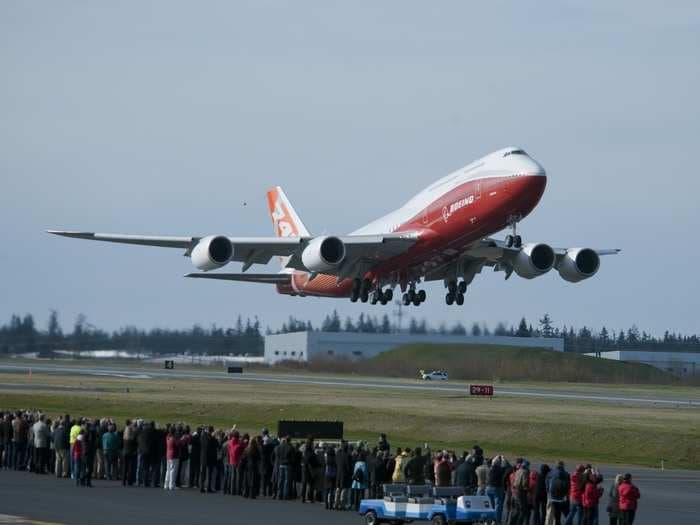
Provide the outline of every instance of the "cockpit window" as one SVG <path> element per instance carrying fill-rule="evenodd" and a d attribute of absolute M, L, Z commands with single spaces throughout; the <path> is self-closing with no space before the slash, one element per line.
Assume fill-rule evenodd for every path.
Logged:
<path fill-rule="evenodd" d="M 521 149 L 515 149 L 517 150 L 512 150 L 505 153 L 504 153 L 503 157 L 505 157 L 511 155 L 527 155 L 525 151 Z"/>

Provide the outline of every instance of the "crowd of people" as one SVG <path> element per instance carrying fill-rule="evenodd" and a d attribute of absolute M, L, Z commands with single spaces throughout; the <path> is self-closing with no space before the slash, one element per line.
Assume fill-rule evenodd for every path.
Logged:
<path fill-rule="evenodd" d="M 386 436 L 382 433 L 376 445 L 317 442 L 311 438 L 297 442 L 286 436 L 275 437 L 265 428 L 257 436 L 239 432 L 235 426 L 228 430 L 215 430 L 212 426 L 191 427 L 183 423 L 161 425 L 140 419 L 127 420 L 120 426 L 111 418 L 73 418 L 69 415 L 51 418 L 40 411 L 0 411 L 0 465 L 6 469 L 23 470 L 72 480 L 78 487 L 91 487 L 94 479 L 118 482 L 125 487 L 161 487 L 166 490 L 190 489 L 247 498 L 271 498 L 323 504 L 327 510 L 358 510 L 362 498 L 382 498 L 384 483 L 462 487 L 465 494 L 487 495 L 496 511 L 496 522 L 509 525 L 598 525 L 600 505 L 603 500 L 611 525 L 633 525 L 640 493 L 629 474 L 616 476 L 605 494 L 601 472 L 591 465 L 578 465 L 570 475 L 561 461 L 552 467 L 544 463 L 536 468 L 522 457 L 511 462 L 500 454 L 488 458 L 478 445 L 460 455 L 450 451 L 433 451 L 427 448 L 391 448 Z"/>

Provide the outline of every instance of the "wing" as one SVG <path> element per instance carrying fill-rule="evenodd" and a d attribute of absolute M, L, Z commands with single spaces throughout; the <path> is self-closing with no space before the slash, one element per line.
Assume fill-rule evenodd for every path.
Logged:
<path fill-rule="evenodd" d="M 273 284 L 289 284 L 291 281 L 291 275 L 282 273 L 274 274 L 231 273 L 190 273 L 185 275 L 185 277 L 192 278 L 197 278 L 246 282 Z"/>
<path fill-rule="evenodd" d="M 352 235 L 339 237 L 346 247 L 346 257 L 342 265 L 330 274 L 341 276 L 348 276 L 357 273 L 367 271 L 377 264 L 404 252 L 416 242 L 420 234 L 415 231 L 380 235 Z M 267 264 L 272 257 L 289 257 L 285 267 L 308 272 L 301 260 L 302 251 L 314 237 L 228 237 L 233 247 L 231 260 L 243 263 L 244 272 L 253 264 Z M 184 249 L 187 256 L 204 236 L 175 237 L 171 236 L 148 236 L 71 231 L 49 230 L 48 233 L 67 237 L 116 243 Z"/>
<path fill-rule="evenodd" d="M 425 280 L 435 280 L 464 277 L 468 284 L 472 281 L 475 275 L 480 272 L 484 266 L 493 267 L 495 271 L 504 271 L 507 280 L 513 272 L 512 259 L 521 249 L 507 246 L 504 241 L 492 238 L 484 238 L 464 248 L 456 259 L 436 265 L 425 273 Z M 569 248 L 553 248 L 556 259 L 555 267 L 566 256 Z M 593 249 L 599 256 L 619 254 L 621 249 Z"/>

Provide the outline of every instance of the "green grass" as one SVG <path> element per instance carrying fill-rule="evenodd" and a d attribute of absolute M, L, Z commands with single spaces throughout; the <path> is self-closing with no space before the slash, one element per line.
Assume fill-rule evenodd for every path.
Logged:
<path fill-rule="evenodd" d="M 230 428 L 235 422 L 241 430 L 258 433 L 263 426 L 274 429 L 279 419 L 319 419 L 344 420 L 347 438 L 375 442 L 379 432 L 387 432 L 393 445 L 414 446 L 427 442 L 434 448 L 467 449 L 477 442 L 490 454 L 524 455 L 532 459 L 657 466 L 663 457 L 668 467 L 700 469 L 700 410 L 687 408 L 601 404 L 578 401 L 509 398 L 477 399 L 453 392 L 412 392 L 338 386 L 333 387 L 295 384 L 263 385 L 232 381 L 188 379 L 132 379 L 101 377 L 82 377 L 34 374 L 31 379 L 24 375 L 0 373 L 0 408 L 40 408 L 53 416 L 68 412 L 74 415 L 111 416 L 122 422 L 127 418 L 142 417 L 163 423 L 181 421 L 191 424 L 211 424 L 220 428 Z M 64 391 L 53 387 L 74 387 L 82 390 Z"/>
<path fill-rule="evenodd" d="M 528 381 L 546 381 L 635 384 L 671 384 L 679 382 L 674 376 L 646 364 L 623 362 L 535 348 L 468 345 L 411 344 L 381 354 L 367 362 L 369 370 L 380 370 L 391 375 L 415 374 L 417 369 L 443 368 L 448 370 L 452 379 L 482 378 L 491 380 Z"/>

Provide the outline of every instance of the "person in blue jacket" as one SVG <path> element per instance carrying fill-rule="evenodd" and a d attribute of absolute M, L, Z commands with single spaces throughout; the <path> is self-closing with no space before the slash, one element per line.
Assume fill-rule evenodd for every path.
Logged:
<path fill-rule="evenodd" d="M 361 451 L 358 456 L 357 460 L 354 465 L 352 479 L 352 483 L 351 487 L 352 491 L 352 506 L 356 511 L 359 510 L 360 502 L 364 497 L 365 491 L 368 487 L 368 471 L 366 461 L 366 451 Z"/>

